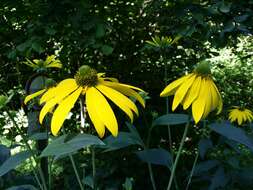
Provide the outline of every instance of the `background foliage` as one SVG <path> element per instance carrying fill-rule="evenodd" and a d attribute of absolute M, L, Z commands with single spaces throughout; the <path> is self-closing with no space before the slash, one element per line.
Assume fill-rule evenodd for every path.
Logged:
<path fill-rule="evenodd" d="M 56 54 L 63 64 L 63 69 L 59 72 L 54 71 L 45 74 L 56 79 L 61 79 L 73 76 L 80 65 L 87 64 L 102 72 L 106 72 L 108 76 L 117 77 L 120 81 L 138 86 L 148 92 L 150 97 L 147 101 L 147 106 L 140 119 L 136 121 L 137 128 L 142 138 L 146 140 L 148 128 L 143 119 L 144 115 L 148 123 L 158 116 L 166 112 L 165 100 L 158 97 L 165 84 L 192 70 L 198 61 L 208 58 L 213 66 L 212 70 L 217 84 L 221 90 L 225 105 L 225 110 L 221 117 L 227 119 L 226 109 L 233 105 L 244 105 L 252 109 L 253 105 L 252 101 L 253 73 L 252 60 L 253 40 L 252 36 L 253 18 L 253 1 L 217 0 L 179 0 L 175 1 L 163 0 L 131 0 L 127 1 L 119 0 L 80 0 L 76 1 L 64 0 L 60 1 L 54 0 L 21 0 L 1 0 L 0 10 L 0 93 L 14 94 L 13 109 L 19 109 L 22 103 L 26 81 L 31 77 L 33 70 L 22 63 L 26 58 L 31 59 L 38 58 L 45 59 L 46 55 Z M 233 173 L 245 169 L 245 162 L 252 167 L 252 160 L 246 161 L 253 154 L 245 150 L 238 154 L 232 149 L 228 149 L 228 145 L 217 137 L 212 138 L 212 146 L 216 148 L 202 160 L 211 160 L 215 162 L 209 170 L 200 171 L 196 176 L 205 174 L 210 177 L 206 184 L 201 182 L 207 179 L 196 178 L 193 188 L 198 189 L 199 182 L 204 188 L 243 189 L 250 188 L 251 184 L 238 182 L 234 184 L 232 177 L 237 179 Z M 120 188 L 124 185 L 134 183 L 135 189 L 142 189 L 147 186 L 151 188 L 148 180 L 148 176 L 145 163 L 140 161 L 134 153 L 140 145 L 113 152 L 99 154 L 98 160 L 100 180 L 107 181 L 103 188 Z M 190 141 L 186 144 L 185 157 L 185 164 L 179 170 L 189 172 L 194 158 L 194 152 L 201 137 L 210 138 L 209 130 L 201 127 L 190 131 Z M 160 36 L 181 37 L 177 43 L 165 49 L 157 49 L 147 46 L 146 41 L 155 35 Z M 53 169 L 56 177 L 55 188 L 66 187 L 71 187 L 73 182 L 67 168 L 61 168 L 60 164 Z M 20 142 L 10 143 L 10 139 L 18 135 L 16 131 L 8 131 L 8 119 L 1 112 L 0 122 L 1 126 L 1 143 L 10 146 L 15 146 Z M 168 149 L 168 145 L 166 129 L 162 127 L 153 130 L 151 146 Z M 160 166 L 154 168 L 154 173 L 158 173 L 156 180 L 158 189 L 165 188 L 169 175 L 168 169 Z M 180 127 L 172 128 L 175 152 L 183 130 Z M 226 183 L 218 186 L 213 185 L 218 178 L 211 178 L 215 176 L 225 177 L 227 172 L 231 174 Z M 75 128 L 79 123 L 68 122 L 69 129 Z M 238 167 L 230 160 L 231 154 L 235 156 Z M 88 157 L 76 157 L 84 164 Z M 122 120 L 122 130 L 129 131 Z M 184 174 L 180 172 L 178 178 L 185 178 Z M 20 117 L 20 112 L 13 112 L 16 117 Z M 9 183 L 3 183 L 3 187 L 8 187 Z M 28 116 L 27 120 L 31 121 L 32 116 Z M 61 181 L 68 178 L 64 185 Z M 91 168 L 87 168 L 87 173 L 91 172 Z M 164 74 L 166 66 L 168 73 Z"/>

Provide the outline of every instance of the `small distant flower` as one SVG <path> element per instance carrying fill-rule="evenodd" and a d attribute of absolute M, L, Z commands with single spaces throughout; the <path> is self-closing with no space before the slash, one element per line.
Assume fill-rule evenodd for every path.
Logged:
<path fill-rule="evenodd" d="M 197 66 L 193 73 L 187 75 L 182 77 L 171 83 L 161 92 L 160 96 L 163 97 L 174 95 L 172 107 L 172 112 L 176 109 L 181 102 L 184 110 L 188 109 L 191 104 L 192 107 L 192 112 L 195 123 L 198 123 L 201 119 L 206 118 L 209 113 L 217 108 L 217 115 L 221 112 L 223 105 L 221 96 L 215 84 L 212 79 L 211 74 L 209 63 L 205 61 L 201 61 Z"/>
<path fill-rule="evenodd" d="M 164 36 L 160 37 L 158 36 L 154 36 L 156 37 L 151 37 L 152 39 L 152 41 L 147 40 L 146 43 L 154 47 L 159 48 L 163 48 L 171 46 L 171 45 L 176 43 L 181 37 L 182 36 L 178 36 L 173 39 L 170 37 L 165 36 L 164 38 Z"/>
<path fill-rule="evenodd" d="M 50 55 L 52 56 L 47 56 L 46 60 L 45 61 L 40 59 L 35 59 L 31 61 L 28 59 L 26 59 L 27 61 L 23 63 L 35 69 L 39 69 L 52 68 L 62 68 L 62 65 L 59 59 L 58 58 L 57 60 L 55 55 Z"/>
<path fill-rule="evenodd" d="M 238 106 L 233 106 L 233 109 L 230 109 L 229 112 L 229 119 L 232 123 L 233 122 L 237 121 L 238 125 L 242 125 L 242 123 L 247 122 L 252 122 L 253 120 L 253 115 L 252 111 L 249 111 L 251 110 L 245 108 L 241 108 Z"/>
<path fill-rule="evenodd" d="M 139 88 L 132 86 L 120 83 L 114 78 L 106 78 L 103 73 L 98 73 L 93 69 L 88 66 L 84 65 L 79 70 L 75 76 L 75 78 L 66 79 L 60 82 L 53 90 L 47 91 L 43 94 L 40 100 L 40 104 L 44 104 L 40 113 L 39 118 L 40 123 L 42 123 L 45 116 L 54 106 L 57 106 L 53 113 L 51 124 L 51 130 L 53 135 L 56 135 L 62 126 L 65 119 L 79 97 L 81 98 L 85 95 L 86 108 L 89 116 L 99 136 L 103 138 L 106 127 L 111 132 L 113 136 L 117 136 L 118 132 L 118 124 L 113 111 L 106 98 L 110 99 L 115 104 L 123 111 L 127 114 L 131 121 L 133 121 L 134 113 L 138 116 L 138 110 L 135 104 L 127 96 L 135 98 L 144 108 L 145 104 L 143 98 L 134 90 L 140 91 L 144 91 Z"/>

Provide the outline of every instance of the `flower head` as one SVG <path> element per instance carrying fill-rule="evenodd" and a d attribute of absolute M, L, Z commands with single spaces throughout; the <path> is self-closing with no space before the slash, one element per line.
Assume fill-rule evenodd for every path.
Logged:
<path fill-rule="evenodd" d="M 57 106 L 53 112 L 53 115 L 51 121 L 51 130 L 53 135 L 56 135 L 62 126 L 65 119 L 79 97 L 85 99 L 86 108 L 89 116 L 99 136 L 103 137 L 105 133 L 105 127 L 111 132 L 113 136 L 117 136 L 118 132 L 118 124 L 114 113 L 107 100 L 108 99 L 118 106 L 121 110 L 125 112 L 132 122 L 135 114 L 138 115 L 138 110 L 135 104 L 126 96 L 130 96 L 134 98 L 144 107 L 145 103 L 143 99 L 136 91 L 144 91 L 139 88 L 132 86 L 120 83 L 114 78 L 105 78 L 103 73 L 98 73 L 93 69 L 85 65 L 80 68 L 74 78 L 65 79 L 59 83 L 56 87 L 48 89 L 42 96 L 40 100 L 40 104 L 44 104 L 39 115 L 39 120 L 41 124 L 45 116 L 53 107 Z"/>
<path fill-rule="evenodd" d="M 211 73 L 209 63 L 205 61 L 199 63 L 194 72 L 184 76 L 171 83 L 161 92 L 160 96 L 163 97 L 174 95 L 172 107 L 172 112 L 177 108 L 179 104 L 182 104 L 184 110 L 188 109 L 191 104 L 192 106 L 192 112 L 195 123 L 198 123 L 201 119 L 206 117 L 210 112 L 216 109 L 218 110 L 217 113 L 218 115 L 221 111 L 223 105 L 221 96 L 216 86 L 211 77 Z"/>
<path fill-rule="evenodd" d="M 46 60 L 45 61 L 40 59 L 35 59 L 32 61 L 31 61 L 28 59 L 26 59 L 27 61 L 23 63 L 35 69 L 39 69 L 52 68 L 62 68 L 62 65 L 59 59 L 58 58 L 57 60 L 55 55 L 50 55 L 52 56 L 47 56 Z"/>
<path fill-rule="evenodd" d="M 26 104 L 31 100 L 37 97 L 42 95 L 43 94 L 48 90 L 51 88 L 54 88 L 56 84 L 56 83 L 53 79 L 49 78 L 47 80 L 46 78 L 45 84 L 45 88 L 34 93 L 27 96 L 26 97 L 24 101 L 24 104 Z"/>
<path fill-rule="evenodd" d="M 233 109 L 230 109 L 229 112 L 229 119 L 231 122 L 235 122 L 237 120 L 238 125 L 243 125 L 241 124 L 248 121 L 249 122 L 251 122 L 253 119 L 253 115 L 252 111 L 249 111 L 251 110 L 245 108 L 241 108 L 237 106 L 233 106 Z"/>

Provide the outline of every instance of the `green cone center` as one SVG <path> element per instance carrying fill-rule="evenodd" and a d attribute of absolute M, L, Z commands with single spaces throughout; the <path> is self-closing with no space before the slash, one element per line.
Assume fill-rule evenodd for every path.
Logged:
<path fill-rule="evenodd" d="M 93 69 L 86 65 L 84 65 L 80 67 L 74 78 L 75 78 L 76 82 L 79 86 L 93 86 L 97 84 L 98 79 L 97 75 L 97 71 L 94 69 Z"/>
<path fill-rule="evenodd" d="M 211 74 L 210 64 L 209 61 L 205 61 L 207 60 L 203 61 L 202 61 L 199 63 L 198 64 L 195 69 L 195 72 L 198 74 L 205 76 L 207 76 Z"/>

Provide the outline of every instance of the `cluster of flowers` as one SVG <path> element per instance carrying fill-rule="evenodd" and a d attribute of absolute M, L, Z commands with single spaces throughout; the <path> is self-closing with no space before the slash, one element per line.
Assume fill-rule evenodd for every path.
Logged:
<path fill-rule="evenodd" d="M 133 121 L 134 115 L 138 116 L 138 110 L 136 104 L 128 97 L 131 97 L 138 101 L 145 108 L 145 102 L 143 98 L 138 92 L 144 92 L 142 89 L 125 84 L 119 83 L 118 79 L 105 77 L 105 73 L 98 73 L 93 69 L 86 65 L 81 67 L 73 78 L 66 79 L 60 82 L 56 85 L 49 85 L 48 87 L 26 97 L 24 102 L 26 103 L 37 96 L 41 96 L 39 103 L 43 106 L 40 112 L 39 120 L 42 124 L 44 117 L 50 112 L 54 113 L 51 120 L 51 130 L 53 135 L 57 135 L 70 111 L 74 106 L 76 102 L 79 98 L 83 98 L 85 103 L 88 114 L 99 136 L 104 137 L 106 127 L 110 131 L 113 136 L 117 136 L 118 132 L 118 124 L 114 113 L 107 100 L 108 98 L 116 105 Z M 205 61 L 201 61 L 197 66 L 195 70 L 191 73 L 186 75 L 171 83 L 161 92 L 160 96 L 163 97 L 174 95 L 172 107 L 173 112 L 180 103 L 186 111 L 191 105 L 193 118 L 196 124 L 202 119 L 206 118 L 211 111 L 216 110 L 218 115 L 222 110 L 223 105 L 221 96 L 212 78 L 209 62 Z M 253 121 L 253 113 L 249 110 L 236 107 L 230 111 L 230 117 L 231 121 L 237 120 L 240 126 L 245 121 Z M 49 63 L 48 66 L 53 67 Z"/>

